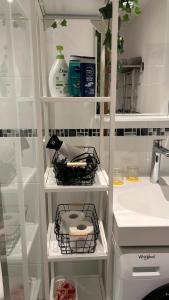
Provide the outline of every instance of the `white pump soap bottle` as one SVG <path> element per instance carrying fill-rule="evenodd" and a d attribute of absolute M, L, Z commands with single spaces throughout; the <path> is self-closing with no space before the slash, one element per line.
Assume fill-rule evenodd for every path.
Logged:
<path fill-rule="evenodd" d="M 68 96 L 68 66 L 62 53 L 63 49 L 63 46 L 59 45 L 57 47 L 56 45 L 57 52 L 56 59 L 50 71 L 49 76 L 49 89 L 52 97 L 64 97 Z"/>

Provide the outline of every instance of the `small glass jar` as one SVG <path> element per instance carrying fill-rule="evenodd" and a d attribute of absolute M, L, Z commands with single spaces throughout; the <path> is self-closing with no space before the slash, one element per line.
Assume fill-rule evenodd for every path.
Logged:
<path fill-rule="evenodd" d="M 139 171 L 138 167 L 134 166 L 128 166 L 127 169 L 127 174 L 126 178 L 127 176 L 127 181 L 134 182 L 140 181 L 139 180 L 139 176 L 138 178 Z"/>
<path fill-rule="evenodd" d="M 113 168 L 113 185 L 116 186 L 122 186 L 124 183 L 124 176 L 123 172 L 124 173 L 122 169 L 120 168 Z"/>

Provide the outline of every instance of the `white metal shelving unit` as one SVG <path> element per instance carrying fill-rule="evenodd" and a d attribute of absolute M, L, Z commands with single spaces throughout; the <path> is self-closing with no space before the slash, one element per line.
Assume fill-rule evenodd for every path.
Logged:
<path fill-rule="evenodd" d="M 99 102 L 101 107 L 100 120 L 100 156 L 101 166 L 97 171 L 95 183 L 91 186 L 57 186 L 51 167 L 48 151 L 46 154 L 46 160 L 44 165 L 48 168 L 42 166 L 41 171 L 41 176 L 44 193 L 47 197 L 43 197 L 41 205 L 41 211 L 43 239 L 44 263 L 46 268 L 45 279 L 49 281 L 45 283 L 46 295 L 46 299 L 53 299 L 52 295 L 55 275 L 54 264 L 58 262 L 69 262 L 94 261 L 98 261 L 98 276 L 76 276 L 79 287 L 78 295 L 80 300 L 92 299 L 107 300 L 111 299 L 112 278 L 111 273 L 112 267 L 111 263 L 112 241 L 112 223 L 113 192 L 112 181 L 113 155 L 114 126 L 115 120 L 116 84 L 117 52 L 118 13 L 118 0 L 113 0 L 112 36 L 112 49 L 113 57 L 111 67 L 111 74 L 112 78 L 111 87 L 111 93 L 110 97 L 95 97 L 89 98 L 77 97 L 52 98 L 47 96 L 47 84 L 46 80 L 47 76 L 46 72 L 44 48 L 45 48 L 44 37 L 45 21 L 52 20 L 58 17 L 65 17 L 77 19 L 97 19 L 99 15 L 79 14 L 57 14 L 56 12 L 49 14 L 45 13 L 46 6 L 51 4 L 52 0 L 48 1 L 40 0 L 39 4 L 34 0 L 32 0 L 32 7 L 33 23 L 37 29 L 32 31 L 33 39 L 34 61 L 38 64 L 35 67 L 35 79 L 36 93 L 35 97 L 39 100 L 37 104 L 39 111 L 39 121 L 38 136 L 41 137 L 41 142 L 39 139 L 40 155 L 43 160 L 42 150 L 43 144 L 42 127 L 42 120 L 44 120 L 45 138 L 46 142 L 49 138 L 49 118 L 48 114 L 49 108 L 49 103 L 65 102 L 74 103 L 94 103 Z M 87 254 L 81 254 L 65 255 L 61 254 L 54 233 L 54 227 L 52 215 L 52 193 L 61 193 L 64 192 L 91 192 L 99 192 L 100 197 L 98 199 L 100 211 L 98 212 L 99 218 L 100 234 L 95 253 Z M 104 141 L 104 102 L 110 102 L 110 120 L 109 165 L 110 170 L 108 175 L 103 167 L 103 163 L 104 149 L 103 145 Z M 107 196 L 104 202 L 106 205 L 106 220 L 104 220 L 102 214 L 103 196 Z M 103 62 L 104 52 L 104 45 L 102 48 L 102 67 L 101 72 L 105 71 Z M 46 215 L 46 205 L 48 205 L 48 225 Z M 103 87 L 104 83 L 102 81 L 102 91 L 101 95 L 103 95 Z M 87 295 L 90 290 L 91 295 Z M 49 269 L 50 274 L 48 279 Z"/>

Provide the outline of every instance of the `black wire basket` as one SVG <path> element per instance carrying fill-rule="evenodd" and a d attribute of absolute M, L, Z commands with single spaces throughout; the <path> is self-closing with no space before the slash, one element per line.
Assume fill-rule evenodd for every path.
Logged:
<path fill-rule="evenodd" d="M 16 228 L 13 228 L 13 234 L 9 235 L 5 235 L 5 234 L 0 236 L 0 255 L 5 255 L 5 253 L 8 257 L 9 256 L 17 243 L 19 239 L 20 235 L 19 226 L 16 226 Z"/>
<path fill-rule="evenodd" d="M 62 254 L 94 253 L 96 248 L 97 240 L 99 236 L 100 231 L 99 229 L 98 218 L 95 206 L 94 204 L 84 203 L 86 204 L 59 204 L 57 207 L 55 219 L 55 228 L 54 230 L 56 235 L 56 239 L 60 248 Z M 67 213 L 68 212 L 74 211 L 75 210 L 79 212 L 83 212 L 84 216 L 84 221 L 90 222 L 93 228 L 92 233 L 86 235 L 80 236 L 71 236 L 68 231 L 69 231 L 65 226 L 64 222 L 63 221 L 63 214 Z"/>
<path fill-rule="evenodd" d="M 94 147 L 80 147 L 78 148 L 82 149 L 82 154 L 75 157 L 71 160 L 71 163 L 80 163 L 83 165 L 81 166 L 73 166 L 73 164 L 69 164 L 69 162 L 63 155 L 56 151 L 53 157 L 52 161 L 54 174 L 58 185 L 92 185 L 94 182 L 95 176 L 98 166 L 100 163 L 98 156 Z"/>
<path fill-rule="evenodd" d="M 0 207 L 0 255 L 4 256 L 5 255 L 9 256 L 15 247 L 19 239 L 21 234 L 20 231 L 20 221 L 18 207 L 15 205 L 9 205 L 5 207 Z M 10 225 L 8 224 L 9 216 L 13 214 L 18 215 L 17 218 L 17 224 L 13 225 Z M 27 218 L 28 206 L 26 205 L 24 206 L 25 210 L 25 218 Z"/>

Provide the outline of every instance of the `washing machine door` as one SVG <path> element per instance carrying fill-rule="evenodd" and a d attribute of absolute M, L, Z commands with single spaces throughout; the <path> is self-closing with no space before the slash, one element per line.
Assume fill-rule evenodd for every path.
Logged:
<path fill-rule="evenodd" d="M 141 300 L 169 300 L 169 284 L 165 284 L 167 285 L 164 285 L 160 287 L 153 291 L 143 299 Z"/>

